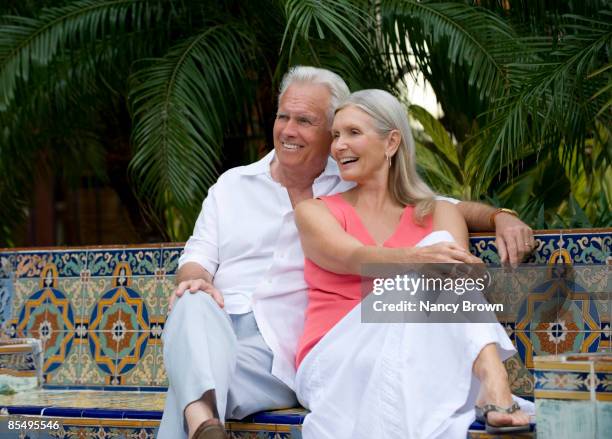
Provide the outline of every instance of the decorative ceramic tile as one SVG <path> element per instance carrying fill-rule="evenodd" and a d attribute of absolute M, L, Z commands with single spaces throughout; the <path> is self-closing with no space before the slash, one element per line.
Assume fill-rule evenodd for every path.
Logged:
<path fill-rule="evenodd" d="M 148 345 L 145 350 L 141 358 L 139 359 L 134 367 L 122 376 L 122 385 L 129 386 L 135 386 L 139 387 L 157 385 L 152 383 L 155 371 L 155 366 L 157 346 L 153 345 Z"/>
<path fill-rule="evenodd" d="M 41 276 L 42 269 L 51 261 L 53 257 L 52 253 L 43 251 L 37 252 L 17 252 L 15 255 L 15 278 L 37 278 Z"/>
<path fill-rule="evenodd" d="M 544 284 L 550 279 L 550 270 L 547 266 L 535 265 L 523 265 L 513 269 L 494 267 L 489 267 L 488 272 L 492 280 L 486 291 L 487 300 L 491 303 L 503 304 L 504 308 L 503 313 L 499 313 L 498 318 L 504 321 L 519 321 L 519 313 L 526 313 L 527 309 L 520 310 L 527 299 L 535 292 L 539 291 L 540 286 Z"/>
<path fill-rule="evenodd" d="M 129 271 L 135 275 L 155 275 L 156 270 L 161 267 L 161 248 L 142 248 L 138 249 L 121 249 L 93 250 L 88 253 L 87 258 L 87 268 L 92 276 L 107 276 L 111 275 L 120 276 L 122 275 L 121 271 L 116 269 L 121 265 L 129 267 Z"/>
<path fill-rule="evenodd" d="M 115 283 L 110 290 L 103 292 L 93 307 L 88 321 L 89 341 L 90 350 L 94 359 L 103 372 L 113 376 L 112 384 L 117 385 L 121 382 L 120 376 L 129 372 L 144 355 L 150 335 L 149 315 L 145 301 L 139 292 L 133 289 L 129 279 L 123 282 L 118 278 L 112 278 Z M 112 366 L 109 362 L 113 349 L 116 355 Z"/>
<path fill-rule="evenodd" d="M 601 325 L 602 328 L 600 341 L 599 344 L 599 352 L 612 352 L 612 328 L 610 322 L 602 322 Z"/>
<path fill-rule="evenodd" d="M 471 429 L 468 433 L 467 439 L 499 439 L 501 436 L 504 439 L 531 439 L 536 438 L 536 433 L 534 432 L 515 434 L 505 434 L 502 436 L 489 434 L 482 431 L 472 431 Z"/>
<path fill-rule="evenodd" d="M 118 336 L 116 332 L 106 331 L 90 331 L 88 339 L 89 354 L 97 368 L 104 378 L 106 384 L 115 384 L 113 378 L 117 376 L 117 368 L 119 344 Z"/>
<path fill-rule="evenodd" d="M 61 425 L 60 429 L 52 433 L 51 438 L 85 438 L 108 439 L 154 439 L 156 436 L 158 421 L 146 421 L 111 419 L 79 418 L 63 418 L 53 417 L 53 419 L 58 419 Z"/>
<path fill-rule="evenodd" d="M 76 379 L 76 363 L 78 356 L 73 356 L 74 338 L 74 332 L 58 331 L 52 331 L 49 336 L 35 337 L 42 340 L 43 345 L 44 357 L 43 373 L 47 375 L 51 374 L 63 368 L 65 373 Z M 64 366 L 67 361 L 73 362 L 64 368 Z"/>
<path fill-rule="evenodd" d="M 6 278 L 11 277 L 15 269 L 15 252 L 8 252 L 0 251 L 0 278 Z"/>
<path fill-rule="evenodd" d="M 4 332 L 6 325 L 8 325 L 11 319 L 13 302 L 14 294 L 14 281 L 10 278 L 0 278 L 0 330 Z"/>
<path fill-rule="evenodd" d="M 599 354 L 569 354 L 565 356 L 555 356 L 541 357 L 536 361 L 534 373 L 535 379 L 535 397 L 541 399 L 584 400 L 594 400 L 612 401 L 612 366 L 610 362 L 612 356 Z"/>
<path fill-rule="evenodd" d="M 18 323 L 18 318 L 21 310 L 24 304 L 31 294 L 41 289 L 41 282 L 39 278 L 21 278 L 19 279 L 15 279 L 14 284 L 15 291 L 13 297 L 13 302 L 11 314 L 11 320 L 16 326 Z"/>
<path fill-rule="evenodd" d="M 169 385 L 163 361 L 163 345 L 158 343 L 155 347 L 155 351 L 153 375 L 152 386 L 161 386 L 166 387 Z"/>
<path fill-rule="evenodd" d="M 42 377 L 42 364 L 43 360 L 42 351 L 42 344 L 37 340 L 28 339 L 24 340 L 17 339 L 9 341 L 4 340 L 0 344 L 0 370 L 2 375 L 16 377 L 26 379 L 21 381 L 21 384 L 29 383 L 34 387 L 41 384 L 40 380 Z"/>
<path fill-rule="evenodd" d="M 555 251 L 559 249 L 559 244 L 558 235 L 535 235 L 537 248 L 533 253 L 525 262 L 543 264 L 548 262 Z M 498 265 L 500 261 L 495 242 L 495 237 L 492 236 L 486 237 L 474 237 L 470 238 L 470 251 L 487 263 Z"/>
<path fill-rule="evenodd" d="M 507 372 L 512 393 L 521 396 L 533 396 L 534 386 L 534 379 L 532 374 L 525 366 L 519 355 L 515 354 L 504 362 Z"/>
<path fill-rule="evenodd" d="M 558 343 L 556 352 L 557 354 L 572 353 L 579 353 L 598 352 L 602 334 L 601 331 L 590 331 L 588 332 L 568 332 L 564 334 L 565 338 L 562 343 Z"/>
<path fill-rule="evenodd" d="M 125 381 L 124 377 L 138 365 L 140 361 L 144 360 L 148 364 L 152 364 L 153 358 L 152 352 L 148 351 L 148 356 L 146 351 L 149 335 L 149 331 L 125 331 L 120 334 L 115 336 L 117 343 L 117 357 L 114 376 L 122 376 L 120 385 L 130 385 Z"/>
<path fill-rule="evenodd" d="M 173 291 L 167 288 L 174 286 L 165 277 L 162 273 L 154 277 L 146 276 L 132 277 L 131 288 L 133 289 L 144 299 L 150 318 L 161 319 L 165 319 L 166 311 L 167 296 Z"/>
<path fill-rule="evenodd" d="M 7 406 L 30 406 L 76 408 L 88 408 L 130 410 L 137 410 L 157 412 L 162 412 L 165 401 L 165 393 L 153 392 L 107 391 L 93 391 L 36 389 L 29 392 L 21 392 L 10 395 L 0 395 L 0 407 Z"/>
<path fill-rule="evenodd" d="M 612 259 L 612 233 L 608 232 L 602 232 L 600 233 L 571 233 L 562 235 L 563 247 L 568 253 L 574 264 L 609 264 Z"/>
<path fill-rule="evenodd" d="M 183 246 L 173 246 L 171 247 L 166 247 L 162 248 L 162 267 L 164 270 L 166 275 L 175 275 L 178 268 L 178 261 L 183 251 Z"/>
<path fill-rule="evenodd" d="M 50 371 L 48 368 L 45 374 L 45 384 L 52 385 L 74 385 L 77 381 L 80 370 L 80 353 L 82 347 L 73 343 L 71 350 L 65 357 L 65 358 L 59 365 L 59 366 Z"/>
<path fill-rule="evenodd" d="M 83 321 L 87 323 L 89 331 L 146 331 L 150 330 L 149 321 L 149 312 L 146 301 L 149 295 L 155 293 L 158 281 L 154 278 L 144 278 L 140 277 L 134 278 L 130 276 L 129 267 L 125 267 L 124 276 L 114 277 L 100 277 L 92 278 L 88 283 L 83 299 L 87 313 L 83 317 Z M 151 303 L 156 304 L 154 298 Z"/>
<path fill-rule="evenodd" d="M 90 349 L 88 340 L 84 343 L 79 343 L 79 366 L 77 379 L 74 385 L 91 386 L 101 386 L 105 384 L 110 373 L 106 373 L 95 361 Z M 98 359 L 103 354 L 99 354 Z"/>
<path fill-rule="evenodd" d="M 31 294 L 23 304 L 18 313 L 15 334 L 19 337 L 33 337 L 42 341 L 45 349 L 45 372 L 50 372 L 60 366 L 70 352 L 74 335 L 75 324 L 73 307 L 69 300 L 64 293 L 57 289 L 59 279 L 45 278 L 45 286 Z"/>
<path fill-rule="evenodd" d="M 49 264 L 54 265 L 54 277 L 79 277 L 82 270 L 86 269 L 87 260 L 86 256 L 87 252 L 85 250 L 79 251 L 63 251 L 57 250 L 55 251 L 16 252 L 15 257 L 16 261 L 15 270 L 16 277 L 41 277 L 43 269 Z"/>
<path fill-rule="evenodd" d="M 163 332 L 165 325 L 165 315 L 160 317 L 152 317 L 150 321 L 150 325 L 149 344 L 152 345 L 162 345 L 162 338 Z"/>
<path fill-rule="evenodd" d="M 77 316 L 78 321 L 86 323 L 89 328 L 90 325 L 90 317 L 95 310 L 98 302 L 104 294 L 113 289 L 116 285 L 116 278 L 110 277 L 93 277 L 87 279 L 84 283 L 81 301 L 82 303 Z"/>

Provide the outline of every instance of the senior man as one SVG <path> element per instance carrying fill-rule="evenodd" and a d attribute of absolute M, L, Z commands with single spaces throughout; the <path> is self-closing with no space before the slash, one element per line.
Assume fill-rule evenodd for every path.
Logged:
<path fill-rule="evenodd" d="M 348 190 L 352 184 L 340 180 L 338 168 L 329 155 L 332 138 L 330 130 L 335 108 L 350 92 L 339 76 L 327 70 L 302 66 L 291 68 L 281 83 L 277 115 L 273 129 L 274 150 L 256 163 L 226 171 L 209 190 L 192 235 L 179 262 L 178 285 L 170 300 L 170 312 L 163 335 L 164 362 L 170 384 L 158 438 L 171 439 L 180 437 L 217 439 L 226 438 L 222 422 L 226 419 L 239 419 L 260 410 L 293 407 L 297 402 L 293 391 L 295 346 L 302 331 L 307 298 L 303 272 L 304 258 L 294 220 L 293 207 L 302 200 Z M 534 246 L 532 231 L 511 212 L 476 203 L 459 202 L 459 206 L 471 230 L 496 230 L 498 246 L 502 260 L 516 263 Z M 433 256 L 440 262 L 464 262 L 449 246 Z M 185 291 L 206 293 L 183 295 Z"/>

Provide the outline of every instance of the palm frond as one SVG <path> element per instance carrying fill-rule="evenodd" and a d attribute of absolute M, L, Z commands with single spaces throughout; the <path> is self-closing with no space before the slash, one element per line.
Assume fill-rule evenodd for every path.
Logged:
<path fill-rule="evenodd" d="M 145 29 L 162 17 L 164 1 L 132 0 L 81 0 L 62 7 L 44 9 L 38 18 L 14 16 L 5 16 L 1 18 L 0 35 L 0 109 L 5 108 L 14 96 L 14 88 L 19 79 L 27 81 L 32 68 L 48 65 L 55 56 L 65 50 L 78 46 L 82 47 L 106 36 L 138 29 Z"/>
<path fill-rule="evenodd" d="M 487 10 L 462 3 L 446 3 L 419 1 L 382 0 L 381 5 L 382 29 L 388 45 L 394 48 L 398 65 L 409 65 L 415 62 L 422 71 L 428 73 L 429 67 L 430 53 L 434 52 L 438 54 L 443 50 L 450 69 L 455 65 L 470 65 L 468 83 L 479 90 L 482 97 L 494 98 L 502 95 L 507 82 L 506 63 L 520 53 L 520 48 L 513 28 L 500 17 Z"/>
<path fill-rule="evenodd" d="M 242 100 L 241 84 L 246 82 L 245 66 L 250 62 L 252 38 L 240 27 L 230 24 L 223 24 L 209 27 L 171 49 L 163 58 L 149 60 L 131 76 L 129 97 L 134 119 L 133 138 L 135 152 L 129 168 L 140 198 L 150 200 L 159 217 L 164 210 L 174 209 L 182 214 L 184 228 L 179 236 L 170 236 L 174 239 L 184 239 L 196 215 L 206 190 L 216 179 L 224 128 L 231 115 L 232 102 Z"/>
<path fill-rule="evenodd" d="M 564 144 L 564 160 L 571 160 L 572 155 L 584 151 L 585 142 L 594 132 L 594 125 L 599 118 L 601 124 L 609 125 L 611 120 L 609 114 L 600 110 L 606 106 L 606 93 L 610 80 L 609 72 L 601 70 L 602 63 L 609 62 L 607 53 L 612 42 L 612 25 L 610 20 L 580 17 L 568 15 L 564 27 L 567 35 L 558 41 L 540 37 L 523 39 L 526 47 L 541 60 L 534 63 L 511 63 L 508 67 L 511 90 L 506 97 L 498 101 L 489 113 L 490 121 L 483 131 L 490 147 L 482 168 L 484 172 L 498 169 L 504 163 L 510 163 L 527 148 L 554 148 Z M 600 17 L 612 17 L 612 15 L 604 11 Z M 594 75 L 598 70 L 602 74 Z"/>
<path fill-rule="evenodd" d="M 360 52 L 367 50 L 368 46 L 366 35 L 363 31 L 367 16 L 351 2 L 344 0 L 331 0 L 323 2 L 316 0 L 288 0 L 285 4 L 286 25 L 281 46 L 281 53 L 286 46 L 286 39 L 291 38 L 287 51 L 288 55 L 293 53 L 299 37 L 306 42 L 310 41 L 313 31 L 319 39 L 325 39 L 327 31 L 329 36 L 335 38 L 342 44 L 343 48 L 347 51 L 356 59 L 360 59 Z"/>

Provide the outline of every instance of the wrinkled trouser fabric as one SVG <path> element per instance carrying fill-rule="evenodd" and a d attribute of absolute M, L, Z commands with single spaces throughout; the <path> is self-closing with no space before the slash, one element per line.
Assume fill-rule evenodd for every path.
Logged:
<path fill-rule="evenodd" d="M 218 306 L 208 294 L 199 292 L 194 294 L 187 293 L 177 300 L 171 313 L 167 319 L 162 337 L 164 362 L 169 384 L 164 411 L 158 434 L 159 439 L 187 438 L 183 413 L 188 404 L 201 398 L 206 391 L 214 389 L 220 419 L 240 419 L 257 411 L 291 407 L 297 404 L 294 392 L 271 374 L 272 353 L 261 336 L 252 313 L 236 315 L 229 315 Z"/>

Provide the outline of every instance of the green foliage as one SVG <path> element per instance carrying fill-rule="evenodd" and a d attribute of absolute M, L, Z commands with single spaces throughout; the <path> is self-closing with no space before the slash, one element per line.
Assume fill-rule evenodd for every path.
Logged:
<path fill-rule="evenodd" d="M 573 224 L 610 225 L 611 105 L 612 101 L 611 60 L 612 23 L 609 3 L 602 0 L 550 2 L 546 0 L 419 1 L 415 0 L 260 0 L 256 2 L 191 0 L 10 0 L 0 5 L 0 200 L 0 243 L 10 243 L 12 230 L 21 222 L 31 194 L 33 176 L 43 168 L 59 169 L 63 179 L 76 185 L 83 176 L 108 180 L 107 156 L 125 156 L 126 172 L 144 215 L 171 240 L 186 240 L 206 192 L 224 166 L 245 163 L 271 144 L 270 133 L 275 111 L 275 92 L 281 75 L 294 63 L 325 66 L 343 75 L 352 89 L 376 87 L 399 93 L 407 74 L 422 73 L 436 92 L 445 114 L 439 122 L 417 106 L 410 107 L 412 116 L 421 123 L 419 164 L 429 181 L 439 190 L 462 198 L 494 200 L 521 211 L 533 224 Z"/>

